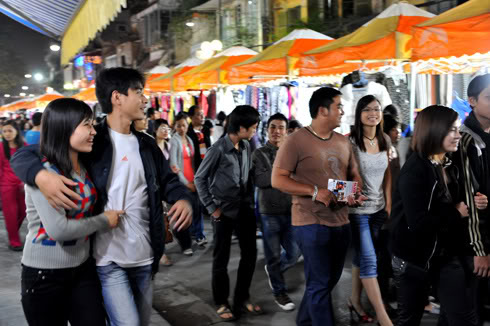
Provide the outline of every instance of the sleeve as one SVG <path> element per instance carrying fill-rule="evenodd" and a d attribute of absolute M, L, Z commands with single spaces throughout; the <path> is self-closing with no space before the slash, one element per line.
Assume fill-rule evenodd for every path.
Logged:
<path fill-rule="evenodd" d="M 41 159 L 39 152 L 39 145 L 36 144 L 20 148 L 13 156 L 10 161 L 10 164 L 14 172 L 20 180 L 27 184 L 31 186 L 35 186 L 35 178 L 38 173 L 44 168 L 42 164 Z"/>
<path fill-rule="evenodd" d="M 178 175 L 180 182 L 186 185 L 190 182 L 185 178 L 183 171 L 183 166 L 178 164 L 179 160 L 178 158 L 183 156 L 182 155 L 182 150 L 179 141 L 175 138 L 180 136 L 174 135 L 170 140 L 170 151 L 169 156 L 170 166 L 176 166 L 179 170 Z"/>
<path fill-rule="evenodd" d="M 287 170 L 287 171 L 294 172 L 296 169 L 297 164 L 299 160 L 299 153 L 298 149 L 296 145 L 295 138 L 294 136 L 289 136 L 284 143 L 280 147 L 274 162 L 273 165 L 275 167 Z"/>
<path fill-rule="evenodd" d="M 221 155 L 221 150 L 219 146 L 212 146 L 207 152 L 195 176 L 195 180 L 194 180 L 199 197 L 201 201 L 206 208 L 210 214 L 216 211 L 217 207 L 214 202 L 212 195 L 210 191 L 210 186 L 209 181 L 214 174 L 217 169 Z"/>
<path fill-rule="evenodd" d="M 404 214 L 407 220 L 408 227 L 414 232 L 418 233 L 422 233 L 428 230 L 437 230 L 447 220 L 453 218 L 461 218 L 457 209 L 451 205 L 438 201 L 433 195 L 435 184 L 427 184 L 427 178 L 422 171 L 413 170 L 401 174 L 399 177 L 399 190 L 401 197 L 403 206 Z"/>
<path fill-rule="evenodd" d="M 192 204 L 192 197 L 186 186 L 181 183 L 177 175 L 171 171 L 169 161 L 165 159 L 162 152 L 156 143 L 157 142 L 153 142 L 152 145 L 153 146 L 152 150 L 158 172 L 157 179 L 160 183 L 160 189 L 163 200 L 170 204 L 173 204 L 178 201 L 183 199 L 188 201 Z"/>
<path fill-rule="evenodd" d="M 479 162 L 475 147 L 471 144 L 471 140 L 469 134 L 463 136 L 459 150 L 459 163 L 462 174 L 463 190 L 464 202 L 467 204 L 469 213 L 468 226 L 468 230 L 470 241 L 470 245 L 472 246 L 475 256 L 485 256 L 487 255 L 481 234 L 480 213 L 476 207 L 474 196 L 476 194 L 475 187 L 473 180 L 475 178 L 480 181 L 480 177 L 477 173 L 472 177 L 472 171 L 479 171 Z"/>
<path fill-rule="evenodd" d="M 262 188 L 271 188 L 272 186 L 271 182 L 272 172 L 272 166 L 270 161 L 264 152 L 260 149 L 256 149 L 253 153 L 252 157 L 253 165 L 253 178 L 255 186 Z"/>
<path fill-rule="evenodd" d="M 25 187 L 31 198 L 35 208 L 39 215 L 44 227 L 51 238 L 57 241 L 66 241 L 81 238 L 100 230 L 105 230 L 109 229 L 109 223 L 108 219 L 103 213 L 92 217 L 79 219 L 67 219 L 64 209 L 54 209 L 48 202 L 39 189 L 30 186 Z"/>

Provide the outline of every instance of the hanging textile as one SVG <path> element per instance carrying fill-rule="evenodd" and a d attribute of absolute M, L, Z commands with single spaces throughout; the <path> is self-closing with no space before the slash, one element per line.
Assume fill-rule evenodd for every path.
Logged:
<path fill-rule="evenodd" d="M 207 116 L 208 114 L 209 107 L 208 104 L 207 97 L 205 96 L 203 91 L 201 91 L 199 97 L 198 103 L 199 107 L 203 110 L 204 116 Z"/>
<path fill-rule="evenodd" d="M 216 92 L 215 90 L 211 90 L 209 95 L 208 98 L 208 103 L 209 107 L 207 117 L 213 119 L 217 118 L 216 117 L 216 105 L 217 103 Z"/>

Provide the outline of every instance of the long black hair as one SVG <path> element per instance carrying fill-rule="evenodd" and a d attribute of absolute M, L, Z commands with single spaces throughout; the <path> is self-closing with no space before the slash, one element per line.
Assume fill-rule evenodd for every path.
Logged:
<path fill-rule="evenodd" d="M 45 156 L 48 161 L 60 169 L 63 174 L 70 175 L 73 169 L 69 153 L 70 147 L 70 137 L 81 122 L 87 119 L 93 119 L 93 113 L 90 107 L 82 101 L 71 98 L 61 98 L 50 102 L 43 113 L 41 125 L 40 150 L 41 154 Z"/>
<path fill-rule="evenodd" d="M 354 140 L 354 143 L 358 146 L 361 151 L 366 152 L 366 149 L 363 138 L 364 138 L 363 127 L 361 119 L 362 110 L 375 100 L 381 105 L 379 101 L 375 96 L 371 95 L 366 95 L 359 100 L 356 107 L 355 116 L 355 122 L 353 128 L 352 128 L 350 137 Z M 376 126 L 376 132 L 375 137 L 378 141 L 379 147 L 380 152 L 388 150 L 387 142 L 384 136 L 383 129 L 383 117 L 380 111 L 381 118 L 381 122 Z"/>
<path fill-rule="evenodd" d="M 19 128 L 18 123 L 14 120 L 7 120 L 3 125 L 3 127 L 8 125 L 12 127 L 16 130 L 17 134 L 14 140 L 13 141 L 17 147 L 17 149 L 21 148 L 24 144 L 21 132 Z M 3 145 L 5 156 L 9 161 L 11 157 L 10 152 L 10 148 L 9 143 L 4 137 L 3 139 Z"/>

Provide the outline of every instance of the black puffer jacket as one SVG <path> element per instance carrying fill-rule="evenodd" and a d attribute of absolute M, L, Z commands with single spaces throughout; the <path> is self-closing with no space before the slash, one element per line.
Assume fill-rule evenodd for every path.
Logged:
<path fill-rule="evenodd" d="M 459 212 L 455 207 L 453 200 L 442 178 L 442 166 L 434 164 L 427 159 L 413 153 L 403 167 L 399 176 L 393 200 L 393 206 L 391 214 L 393 220 L 392 225 L 392 251 L 395 256 L 424 268 L 429 268 L 430 260 L 441 246 L 441 238 L 447 238 L 448 227 L 459 224 L 463 220 Z"/>
<path fill-rule="evenodd" d="M 185 199 L 192 203 L 192 198 L 186 187 L 180 183 L 177 175 L 171 172 L 168 162 L 164 157 L 160 149 L 153 138 L 132 128 L 131 130 L 138 140 L 140 153 L 145 173 L 145 178 L 147 182 L 148 200 L 150 212 L 150 238 L 154 259 L 152 267 L 153 273 L 157 272 L 160 259 L 164 252 L 165 232 L 163 217 L 162 200 L 172 204 L 181 199 Z M 95 137 L 92 153 L 82 153 L 80 157 L 85 167 L 89 173 L 96 187 L 98 198 L 94 210 L 94 214 L 102 213 L 108 199 L 107 184 L 112 164 L 113 148 L 105 118 L 102 122 L 95 127 L 97 133 Z M 17 151 L 11 161 L 11 165 L 18 177 L 27 184 L 34 185 L 35 176 L 43 168 L 39 156 L 39 145 L 32 145 Z"/>

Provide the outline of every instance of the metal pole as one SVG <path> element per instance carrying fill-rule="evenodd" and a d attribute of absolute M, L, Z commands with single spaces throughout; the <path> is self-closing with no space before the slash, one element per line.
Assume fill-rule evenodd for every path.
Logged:
<path fill-rule="evenodd" d="M 218 38 L 221 42 L 222 40 L 222 11 L 221 13 L 222 7 L 222 0 L 219 0 L 218 3 Z"/>
<path fill-rule="evenodd" d="M 410 72 L 411 79 L 410 82 L 410 129 L 413 133 L 414 123 L 415 105 L 416 95 L 415 91 L 416 87 L 416 63 L 411 63 L 410 66 L 411 71 Z"/>

